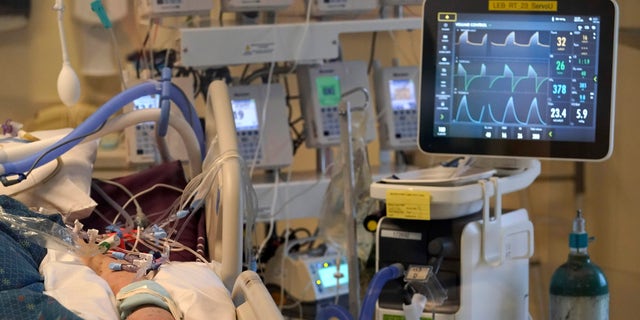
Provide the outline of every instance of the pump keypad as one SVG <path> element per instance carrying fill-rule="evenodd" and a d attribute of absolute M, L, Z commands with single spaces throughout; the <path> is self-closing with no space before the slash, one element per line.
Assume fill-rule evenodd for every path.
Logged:
<path fill-rule="evenodd" d="M 395 139 L 416 139 L 417 133 L 417 111 L 414 109 L 410 110 L 393 110 L 394 115 Z"/>
<path fill-rule="evenodd" d="M 325 107 L 321 109 L 322 117 L 323 130 L 322 135 L 326 137 L 331 136 L 340 136 L 340 127 L 339 118 L 338 107 Z"/>
<path fill-rule="evenodd" d="M 239 150 L 239 152 L 242 157 L 246 161 L 250 163 L 256 155 L 256 149 L 258 148 L 259 140 L 259 132 L 260 131 L 256 130 L 237 131 Z M 262 153 L 260 149 L 257 155 L 257 164 L 262 160 Z"/>

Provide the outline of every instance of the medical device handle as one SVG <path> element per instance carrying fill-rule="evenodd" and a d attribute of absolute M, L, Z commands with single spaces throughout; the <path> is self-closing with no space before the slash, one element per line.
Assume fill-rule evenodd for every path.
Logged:
<path fill-rule="evenodd" d="M 483 193 L 483 211 L 482 234 L 482 253 L 484 261 L 488 264 L 494 266 L 498 266 L 502 264 L 504 255 L 502 223 L 502 190 L 500 182 L 498 178 L 492 177 L 489 182 L 480 179 L 479 183 L 482 187 Z M 490 198 L 486 186 L 489 183 L 493 184 L 494 188 L 495 203 L 494 208 L 494 215 L 490 216 Z"/>

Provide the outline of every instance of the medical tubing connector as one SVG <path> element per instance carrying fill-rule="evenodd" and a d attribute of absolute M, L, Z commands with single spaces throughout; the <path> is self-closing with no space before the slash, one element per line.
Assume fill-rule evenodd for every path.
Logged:
<path fill-rule="evenodd" d="M 402 305 L 404 316 L 406 320 L 420 320 L 422 314 L 424 310 L 425 306 L 427 302 L 427 298 L 423 295 L 419 293 L 414 293 L 411 297 L 410 304 L 404 304 Z"/>
<path fill-rule="evenodd" d="M 110 29 L 112 26 L 112 24 L 101 1 L 102 0 L 95 0 L 91 2 L 91 8 L 94 13 L 98 16 L 101 22 L 105 29 Z"/>
<path fill-rule="evenodd" d="M 71 132 L 48 149 L 36 153 L 26 158 L 17 161 L 5 163 L 0 166 L 0 174 L 2 175 L 26 172 L 33 166 L 35 168 L 45 164 L 57 158 L 78 144 L 86 136 L 99 129 L 101 125 L 109 119 L 109 117 L 132 101 L 143 96 L 155 94 L 159 94 L 159 89 L 156 82 L 145 82 L 120 93 L 106 103 Z M 204 158 L 205 147 L 203 130 L 198 118 L 195 110 L 180 88 L 172 84 L 170 92 L 171 99 L 180 109 L 182 113 L 190 124 L 196 134 L 201 150 L 201 156 Z"/>
<path fill-rule="evenodd" d="M 129 272 L 136 273 L 139 271 L 139 267 L 137 265 L 131 264 L 127 264 L 116 262 L 110 262 L 108 266 L 110 270 L 115 271 L 125 271 Z"/>
<path fill-rule="evenodd" d="M 399 263 L 395 263 L 380 270 L 376 273 L 369 284 L 367 291 L 364 298 L 360 315 L 359 320 L 367 320 L 374 319 L 376 302 L 383 287 L 389 281 L 398 278 L 403 275 L 404 271 L 403 265 Z"/>
<path fill-rule="evenodd" d="M 160 103 L 161 115 L 160 119 L 158 123 L 158 137 L 166 137 L 169 125 L 170 103 L 170 98 L 171 78 L 171 68 L 163 67 L 161 74 L 161 86 Z"/>
<path fill-rule="evenodd" d="M 573 222 L 572 231 L 569 236 L 569 247 L 572 252 L 580 252 L 585 253 L 587 250 L 589 239 L 588 235 L 586 231 L 586 224 L 581 210 L 578 210 L 576 217 Z"/>

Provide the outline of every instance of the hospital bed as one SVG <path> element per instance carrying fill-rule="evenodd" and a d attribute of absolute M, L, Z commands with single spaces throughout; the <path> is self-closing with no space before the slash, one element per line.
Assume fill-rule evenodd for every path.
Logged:
<path fill-rule="evenodd" d="M 46 198 L 45 193 L 49 191 L 62 197 L 58 203 L 63 207 L 70 197 L 60 192 L 71 185 L 79 190 L 89 191 L 86 179 L 91 173 L 92 155 L 97 145 L 94 139 L 143 121 L 159 120 L 158 126 L 173 127 L 180 135 L 188 151 L 190 175 L 192 179 L 215 165 L 220 188 L 213 191 L 198 189 L 194 197 L 208 196 L 196 200 L 205 202 L 205 221 L 210 263 L 196 262 L 171 262 L 162 266 L 154 279 L 167 288 L 187 319 L 195 319 L 214 314 L 221 319 L 278 319 L 282 317 L 259 277 L 252 271 L 242 272 L 243 230 L 245 222 L 251 222 L 251 217 L 246 217 L 244 212 L 252 210 L 246 203 L 248 181 L 243 179 L 242 161 L 238 155 L 234 121 L 226 86 L 223 81 L 215 81 L 210 85 L 206 117 L 206 138 L 193 109 L 181 108 L 182 115 L 166 110 L 137 110 L 107 121 L 102 125 L 91 118 L 69 133 L 9 149 L 0 150 L 2 176 L 6 183 L 0 194 L 13 195 L 29 207 L 38 207 L 37 202 L 44 199 L 56 202 L 56 197 Z M 46 256 L 39 255 L 32 260 L 42 260 L 39 270 L 44 277 L 44 294 L 55 298 L 65 307 L 83 318 L 117 319 L 114 299 L 104 281 L 80 262 L 77 256 L 63 251 L 49 249 Z M 165 81 L 145 83 L 118 95 L 99 110 L 96 114 L 105 113 L 109 116 L 137 97 L 146 94 L 158 94 L 170 99 L 180 107 L 190 105 L 179 89 Z M 90 200 L 76 202 L 76 208 L 66 207 L 63 212 L 85 216 L 92 206 Z M 25 209 L 22 203 L 8 197 L 1 197 L 0 205 Z M 16 243 L 24 243 L 24 235 L 9 228 L 8 233 L 17 233 Z M 74 167 L 70 170 L 60 169 L 68 163 Z M 25 309 L 34 308 L 34 304 L 25 304 Z M 19 294 L 15 298 L 24 302 L 24 297 Z M 71 177 L 60 177 L 67 172 Z M 75 194 L 82 199 L 85 194 Z M 43 305 L 55 303 L 48 300 Z M 40 163 L 44 164 L 34 169 Z"/>

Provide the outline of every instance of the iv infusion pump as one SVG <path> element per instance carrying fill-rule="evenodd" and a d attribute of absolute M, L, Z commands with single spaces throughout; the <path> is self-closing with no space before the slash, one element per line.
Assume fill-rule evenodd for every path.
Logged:
<path fill-rule="evenodd" d="M 156 162 L 159 159 L 156 140 L 156 122 L 147 122 L 139 123 L 135 126 L 131 126 L 125 129 L 125 139 L 127 143 L 127 159 L 129 163 L 136 164 L 148 164 Z M 182 141 L 179 135 L 173 128 L 169 127 L 166 138 L 170 153 L 173 158 L 183 161 L 188 161 L 187 152 L 185 146 L 179 142 Z M 135 100 L 127 107 L 128 111 L 152 108 L 159 108 L 160 99 L 159 95 L 154 94 L 141 97 Z M 171 112 L 180 112 L 176 107 L 172 105 Z"/>
<path fill-rule="evenodd" d="M 405 150 L 417 148 L 417 88 L 419 69 L 416 67 L 407 66 L 409 67 L 396 67 L 380 68 L 376 70 L 375 76 L 376 106 L 378 117 L 379 138 L 381 150 Z"/>
<path fill-rule="evenodd" d="M 286 95 L 282 85 L 274 83 L 269 85 L 265 84 L 259 85 L 233 86 L 228 89 L 232 107 L 238 140 L 238 146 L 239 152 L 248 165 L 252 164 L 255 156 L 255 167 L 268 169 L 284 167 L 292 164 L 293 150 L 287 119 Z"/>
<path fill-rule="evenodd" d="M 297 75 L 303 116 L 305 120 L 305 129 L 307 134 L 306 145 L 311 148 L 320 148 L 340 145 L 340 122 L 339 107 L 343 93 L 356 88 L 365 88 L 370 93 L 366 62 L 361 61 L 345 61 L 328 63 L 318 66 L 299 66 Z M 373 108 L 369 102 L 364 112 L 366 128 L 365 139 L 367 143 L 376 138 L 375 125 L 375 119 Z M 362 92 L 356 92 L 344 98 L 353 107 L 367 104 L 365 96 Z M 354 122 L 358 118 L 354 117 Z"/>
<path fill-rule="evenodd" d="M 154 162 L 156 157 L 155 136 L 155 122 L 145 122 L 137 124 L 135 127 L 130 127 L 126 129 L 126 138 L 129 151 L 129 162 L 134 163 L 150 163 Z M 133 110 L 137 110 L 151 108 L 158 108 L 159 104 L 159 95 L 151 95 L 141 97 L 133 101 Z"/>

